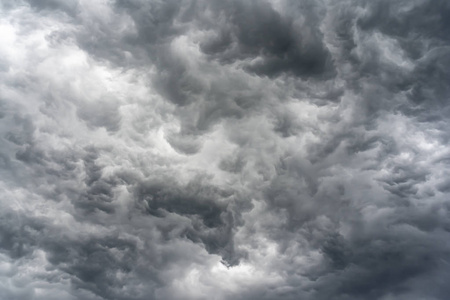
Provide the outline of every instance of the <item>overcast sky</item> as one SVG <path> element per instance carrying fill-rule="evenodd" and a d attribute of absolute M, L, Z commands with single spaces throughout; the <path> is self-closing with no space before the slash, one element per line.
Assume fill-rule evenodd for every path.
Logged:
<path fill-rule="evenodd" d="M 0 300 L 188 300 L 193 299 L 235 300 L 447 300 L 450 292 L 450 2 L 446 0 L 18 0 L 5 0 L 0 3 Z"/>

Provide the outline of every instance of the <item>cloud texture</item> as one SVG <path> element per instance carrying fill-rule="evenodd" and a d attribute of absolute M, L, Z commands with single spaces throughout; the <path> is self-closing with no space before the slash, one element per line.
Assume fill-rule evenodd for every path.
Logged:
<path fill-rule="evenodd" d="M 172 0 L 64 0 L 16 1 L 0 3 L 0 299 L 72 300 L 209 299 L 277 299 L 336 300 L 447 299 L 450 292 L 450 123 L 450 3 L 445 0 L 344 0 L 340 1 Z"/>

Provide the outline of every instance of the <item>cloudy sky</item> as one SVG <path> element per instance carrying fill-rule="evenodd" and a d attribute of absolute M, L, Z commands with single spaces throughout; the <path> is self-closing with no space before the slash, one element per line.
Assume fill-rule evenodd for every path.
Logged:
<path fill-rule="evenodd" d="M 0 6 L 0 300 L 110 300 L 193 299 L 416 300 L 446 300 L 450 292 L 450 39 L 450 1 L 444 0 L 87 0 L 5 0 Z"/>

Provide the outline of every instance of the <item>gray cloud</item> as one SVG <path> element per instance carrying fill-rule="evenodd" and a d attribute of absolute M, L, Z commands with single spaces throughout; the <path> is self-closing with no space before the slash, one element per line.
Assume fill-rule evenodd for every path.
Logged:
<path fill-rule="evenodd" d="M 445 299 L 449 293 L 449 181 L 448 113 L 450 44 L 448 38 L 450 5 L 445 1 L 247 1 L 120 1 L 100 2 L 80 1 L 18 1 L 1 5 L 0 90 L 0 298 L 11 299 L 389 299 Z"/>
<path fill-rule="evenodd" d="M 213 15 L 219 20 L 224 20 L 224 24 L 220 24 L 218 31 L 212 38 L 208 36 L 201 44 L 202 51 L 223 62 L 233 62 L 237 60 L 258 59 L 250 64 L 244 63 L 244 69 L 257 74 L 272 77 L 284 73 L 307 77 L 314 76 L 331 75 L 333 70 L 331 56 L 325 48 L 317 25 L 317 15 L 301 13 L 305 11 L 311 12 L 313 4 L 304 2 L 296 8 L 296 15 L 282 15 L 273 8 L 271 4 L 264 2 L 248 1 L 250 2 L 229 1 L 215 5 Z"/>

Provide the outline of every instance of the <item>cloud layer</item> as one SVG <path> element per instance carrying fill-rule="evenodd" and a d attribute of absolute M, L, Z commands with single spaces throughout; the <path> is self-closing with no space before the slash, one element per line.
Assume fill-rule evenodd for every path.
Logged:
<path fill-rule="evenodd" d="M 0 4 L 0 287 L 1 299 L 124 299 L 341 299 L 448 299 L 450 274 L 450 146 L 450 83 L 450 4 L 444 0 L 390 1 L 328 1 L 160 0 L 104 1 L 73 0 L 17 1 Z"/>

